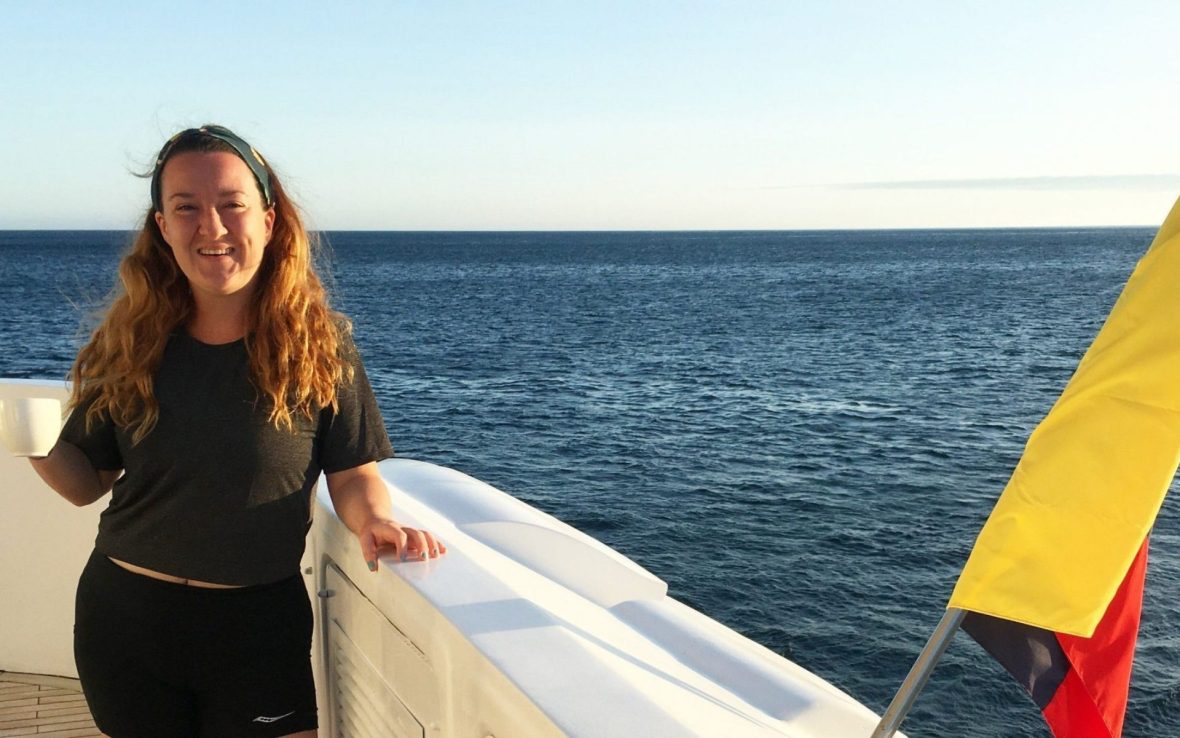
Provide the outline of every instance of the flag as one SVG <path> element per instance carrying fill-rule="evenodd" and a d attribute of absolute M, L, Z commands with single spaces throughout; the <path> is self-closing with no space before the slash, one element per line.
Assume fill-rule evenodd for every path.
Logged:
<path fill-rule="evenodd" d="M 1115 738 L 1121 734 L 1126 707 L 1136 638 L 1138 632 L 1148 547 L 1145 541 L 1120 587 L 1090 639 L 1067 635 L 974 612 L 966 613 L 961 627 L 1005 668 L 1027 690 L 1057 738 Z"/>
<path fill-rule="evenodd" d="M 1139 619 L 1149 533 L 1180 460 L 1180 206 L 1178 201 L 1132 274 L 1107 319 L 1056 403 L 1028 440 L 1025 451 L 978 538 L 947 606 L 969 611 L 963 627 L 1027 687 L 1058 738 L 1117 738 L 1120 734 Z"/>

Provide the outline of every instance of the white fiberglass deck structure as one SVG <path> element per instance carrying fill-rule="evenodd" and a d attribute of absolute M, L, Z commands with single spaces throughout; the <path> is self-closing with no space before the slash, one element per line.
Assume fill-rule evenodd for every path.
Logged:
<path fill-rule="evenodd" d="M 670 597 L 663 581 L 603 544 L 516 499 L 458 471 L 418 461 L 395 459 L 380 463 L 398 517 L 410 525 L 430 529 L 446 542 L 450 553 L 434 561 L 405 564 L 383 558 L 379 573 L 368 572 L 354 535 L 338 520 L 322 483 L 302 568 L 317 610 L 314 651 L 322 736 L 381 738 L 568 736 L 868 738 L 878 719 L 871 711 L 818 677 Z M 0 452 L 0 593 L 0 671 L 76 677 L 72 654 L 73 598 L 77 579 L 91 549 L 103 501 L 78 509 L 44 486 L 25 461 Z M 67 395 L 63 383 L 0 379 L 0 398 Z"/>

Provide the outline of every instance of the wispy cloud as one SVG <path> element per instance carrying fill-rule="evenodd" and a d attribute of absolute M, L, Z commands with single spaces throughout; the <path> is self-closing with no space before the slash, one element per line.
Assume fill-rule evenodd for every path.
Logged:
<path fill-rule="evenodd" d="M 801 188 L 847 190 L 1036 190 L 1051 191 L 1074 190 L 1145 190 L 1180 189 L 1180 174 L 1146 174 L 1140 175 L 1060 176 L 959 179 L 861 182 L 806 185 L 769 186 L 760 189 L 797 189 Z"/>

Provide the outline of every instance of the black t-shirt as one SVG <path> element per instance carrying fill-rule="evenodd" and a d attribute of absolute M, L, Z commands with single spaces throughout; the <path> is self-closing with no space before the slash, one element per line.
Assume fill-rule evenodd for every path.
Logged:
<path fill-rule="evenodd" d="M 268 419 L 269 402 L 259 398 L 250 380 L 246 347 L 243 340 L 221 345 L 204 344 L 181 332 L 170 337 L 160 369 L 154 377 L 154 392 L 160 408 L 158 424 L 137 445 L 107 417 L 85 432 L 85 406 L 76 407 L 64 425 L 61 438 L 80 448 L 97 470 L 125 469 L 124 475 L 116 482 L 108 508 L 101 515 L 95 547 L 102 554 L 177 577 L 231 585 L 253 585 L 279 580 L 298 572 L 313 511 L 312 490 L 321 472 L 337 472 L 394 455 L 359 355 L 350 343 L 346 352 L 355 370 L 354 381 L 337 389 L 338 412 L 326 407 L 310 419 L 296 412 L 292 430 L 278 429 Z"/>

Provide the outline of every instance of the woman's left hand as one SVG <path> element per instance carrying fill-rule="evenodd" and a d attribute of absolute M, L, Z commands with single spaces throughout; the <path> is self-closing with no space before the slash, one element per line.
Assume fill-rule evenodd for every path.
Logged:
<path fill-rule="evenodd" d="M 401 561 L 420 561 L 446 554 L 446 547 L 428 531 L 404 526 L 392 519 L 375 517 L 366 522 L 357 534 L 363 554 L 370 570 L 375 572 L 378 568 L 378 554 L 383 547 L 392 547 L 394 553 Z"/>

